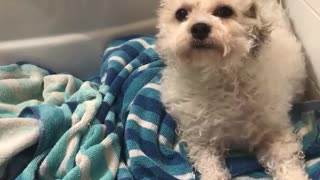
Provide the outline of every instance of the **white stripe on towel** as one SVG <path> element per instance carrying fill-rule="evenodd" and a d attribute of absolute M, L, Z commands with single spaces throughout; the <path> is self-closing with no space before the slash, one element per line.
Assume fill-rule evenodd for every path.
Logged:
<path fill-rule="evenodd" d="M 180 180 L 185 180 L 194 179 L 195 177 L 193 173 L 187 173 L 187 174 L 175 176 L 174 177 Z"/>
<path fill-rule="evenodd" d="M 169 142 L 167 138 L 162 135 L 159 135 L 159 139 L 158 139 L 160 143 L 165 145 L 171 148 L 174 146 Z"/>
<path fill-rule="evenodd" d="M 112 56 L 111 58 L 110 56 L 109 62 L 112 61 L 118 62 L 119 63 L 124 66 L 127 64 L 125 60 L 121 57 L 117 56 Z"/>
<path fill-rule="evenodd" d="M 161 88 L 159 84 L 151 83 L 147 84 L 144 88 L 148 88 L 153 89 L 159 91 L 160 91 Z"/>
<path fill-rule="evenodd" d="M 134 121 L 140 126 L 147 129 L 151 130 L 155 132 L 157 132 L 158 127 L 156 127 L 158 126 L 152 123 L 142 119 L 138 116 L 134 114 L 129 114 L 127 119 L 129 120 L 127 121 Z"/>
<path fill-rule="evenodd" d="M 135 157 L 140 157 L 147 156 L 140 150 L 136 149 L 134 150 L 130 150 L 129 152 L 129 156 L 130 158 Z"/>
<path fill-rule="evenodd" d="M 150 45 L 149 43 L 142 39 L 136 39 L 132 40 L 132 41 L 140 43 L 145 49 L 152 48 L 154 47 L 154 45 Z"/>

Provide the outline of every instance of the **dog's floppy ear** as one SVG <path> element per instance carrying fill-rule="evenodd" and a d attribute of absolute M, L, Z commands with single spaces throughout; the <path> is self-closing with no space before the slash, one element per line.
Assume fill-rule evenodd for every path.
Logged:
<path fill-rule="evenodd" d="M 257 5 L 254 3 L 252 3 L 248 10 L 246 10 L 244 14 L 245 16 L 251 18 L 255 18 L 253 19 L 257 18 Z"/>
<path fill-rule="evenodd" d="M 160 4 L 160 7 L 163 7 L 165 3 L 169 2 L 167 1 L 169 0 L 159 0 Z"/>
<path fill-rule="evenodd" d="M 261 16 L 259 14 L 259 8 L 260 8 L 256 3 L 252 3 L 252 4 L 248 10 L 243 14 L 249 18 L 256 19 L 259 23 L 251 28 L 249 33 L 253 39 L 253 42 L 252 47 L 250 51 L 252 55 L 256 56 L 258 52 L 263 44 L 267 41 L 269 36 L 272 31 L 272 24 L 265 19 Z"/>
<path fill-rule="evenodd" d="M 159 3 L 160 1 L 159 6 L 161 8 L 163 8 L 167 2 L 167 0 L 160 0 Z"/>

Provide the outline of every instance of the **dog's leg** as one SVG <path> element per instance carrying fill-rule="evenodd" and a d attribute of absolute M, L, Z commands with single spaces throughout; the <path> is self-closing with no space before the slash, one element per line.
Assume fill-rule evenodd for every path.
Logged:
<path fill-rule="evenodd" d="M 201 180 L 228 180 L 232 178 L 225 167 L 222 162 L 223 158 L 223 156 L 218 153 L 216 153 L 208 148 L 209 149 L 202 149 L 202 147 L 200 152 L 198 146 L 193 146 L 189 143 L 189 151 L 194 153 L 189 154 L 191 159 L 194 163 L 195 168 L 201 173 Z"/>
<path fill-rule="evenodd" d="M 302 159 L 301 146 L 294 134 L 291 128 L 284 129 L 279 132 L 274 132 L 273 134 L 269 134 L 259 146 L 257 152 L 257 156 L 259 160 L 264 166 L 267 170 L 274 178 L 274 180 L 307 180 L 308 177 L 305 171 Z"/>

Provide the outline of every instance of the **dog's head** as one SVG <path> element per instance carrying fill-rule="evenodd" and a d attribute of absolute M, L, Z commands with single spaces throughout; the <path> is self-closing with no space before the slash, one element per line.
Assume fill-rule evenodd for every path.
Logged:
<path fill-rule="evenodd" d="M 269 29 L 264 22 L 259 12 L 259 4 L 253 0 L 161 0 L 161 5 L 159 13 L 159 30 L 157 47 L 160 54 L 167 56 L 171 59 L 177 60 L 182 62 L 195 63 L 209 63 L 213 61 L 219 61 L 233 57 L 246 56 L 250 54 L 255 54 L 261 44 L 267 36 Z"/>

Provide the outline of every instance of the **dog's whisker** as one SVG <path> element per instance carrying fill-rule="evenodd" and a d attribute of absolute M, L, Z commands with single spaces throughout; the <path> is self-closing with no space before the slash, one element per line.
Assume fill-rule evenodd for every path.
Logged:
<path fill-rule="evenodd" d="M 224 44 L 223 47 L 223 57 L 225 57 L 229 54 L 231 49 L 230 48 L 228 45 Z"/>

